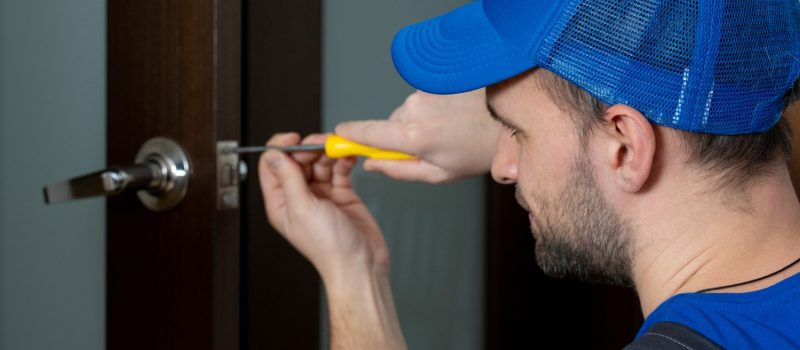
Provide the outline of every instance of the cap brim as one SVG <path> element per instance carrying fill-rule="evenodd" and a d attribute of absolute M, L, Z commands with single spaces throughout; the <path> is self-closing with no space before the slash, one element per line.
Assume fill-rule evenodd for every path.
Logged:
<path fill-rule="evenodd" d="M 485 15 L 482 4 L 478 1 L 463 6 L 449 13 L 405 28 L 395 36 L 392 46 L 392 56 L 396 69 L 405 80 L 417 89 L 436 94 L 450 94 L 470 91 L 496 83 L 519 74 L 535 66 L 534 60 L 526 58 L 503 42 Z"/>

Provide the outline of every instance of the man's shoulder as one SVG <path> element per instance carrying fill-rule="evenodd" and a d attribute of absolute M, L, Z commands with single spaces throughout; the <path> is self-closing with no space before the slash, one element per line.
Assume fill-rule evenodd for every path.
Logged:
<path fill-rule="evenodd" d="M 651 314 L 640 331 L 639 338 L 655 324 L 661 322 L 673 322 L 687 326 L 725 348 L 764 348 L 779 349 L 800 348 L 800 304 L 800 273 L 766 289 L 748 293 L 712 293 L 708 294 L 694 293 L 678 295 L 666 301 Z"/>
<path fill-rule="evenodd" d="M 624 350 L 719 350 L 721 347 L 689 327 L 681 324 L 669 322 L 659 322 L 654 325 L 644 334 L 635 341 L 624 348 Z"/>

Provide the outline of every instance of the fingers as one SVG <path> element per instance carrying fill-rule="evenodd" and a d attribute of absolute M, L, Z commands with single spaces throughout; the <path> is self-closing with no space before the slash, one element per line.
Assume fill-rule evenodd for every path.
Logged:
<path fill-rule="evenodd" d="M 292 152 L 292 156 L 298 163 L 303 164 L 310 164 L 318 160 L 323 154 L 322 152 L 314 151 L 308 152 Z M 305 145 L 310 144 L 324 144 L 327 137 L 327 135 L 323 134 L 312 134 L 307 136 L 302 140 L 301 144 Z"/>
<path fill-rule="evenodd" d="M 268 169 L 264 154 L 260 157 L 258 169 L 259 171 L 259 178 L 261 182 L 262 191 L 265 191 L 265 198 L 268 195 L 272 196 L 276 195 L 274 191 L 280 190 L 280 184 L 275 174 Z M 274 134 L 267 143 L 267 145 L 276 146 L 284 146 L 298 144 L 300 137 L 297 133 L 285 133 L 283 134 Z"/>
<path fill-rule="evenodd" d="M 288 133 L 277 133 L 268 140 L 267 145 L 272 146 L 286 146 L 293 145 L 297 144 L 300 140 L 300 134 L 293 132 Z"/>
<path fill-rule="evenodd" d="M 357 162 L 357 159 L 354 157 L 349 157 L 345 158 L 341 158 L 336 161 L 332 168 L 332 176 L 331 183 L 334 187 L 339 188 L 352 188 L 352 180 L 351 173 Z"/>
<path fill-rule="evenodd" d="M 320 151 L 319 156 L 312 165 L 312 174 L 311 181 L 325 183 L 330 182 L 332 177 L 332 167 L 336 160 L 328 157 Z M 303 142 L 304 144 L 311 143 L 324 144 L 328 135 L 324 134 L 315 134 L 307 137 Z"/>
<path fill-rule="evenodd" d="M 288 156 L 278 151 L 271 150 L 262 154 L 259 165 L 260 178 L 268 211 L 273 210 L 280 210 L 279 206 L 285 203 L 290 209 L 300 209 L 309 206 L 313 199 L 300 166 Z M 290 134 L 277 134 L 270 139 L 268 145 L 291 145 L 299 142 L 299 135 L 292 133 Z"/>
<path fill-rule="evenodd" d="M 414 124 L 406 123 L 390 120 L 369 120 L 365 121 L 355 121 L 345 122 L 338 125 L 335 130 L 336 134 L 356 142 L 370 146 L 390 150 L 394 150 L 417 154 L 419 150 L 413 148 L 419 135 L 418 131 Z"/>
<path fill-rule="evenodd" d="M 292 152 L 292 158 L 302 165 L 305 177 L 310 182 L 329 182 L 332 176 L 332 172 L 331 168 L 335 161 L 335 160 L 329 158 L 322 152 Z M 312 134 L 303 139 L 302 144 L 324 144 L 328 135 L 324 134 Z"/>
<path fill-rule="evenodd" d="M 278 177 L 268 168 L 265 156 L 262 154 L 258 164 L 258 173 L 260 185 L 268 219 L 273 226 L 279 229 L 284 226 L 281 218 L 285 216 L 286 202 L 284 194 Z M 300 138 L 299 134 L 293 133 L 288 134 L 277 134 L 270 138 L 267 145 L 289 145 L 296 144 Z"/>
<path fill-rule="evenodd" d="M 309 189 L 300 167 L 289 156 L 277 151 L 269 151 L 265 153 L 263 158 L 269 171 L 274 174 L 283 192 L 286 203 L 290 210 L 300 210 L 307 209 L 312 202 L 314 197 Z"/>
<path fill-rule="evenodd" d="M 453 179 L 447 173 L 444 169 L 427 162 L 420 160 L 408 160 L 400 161 L 386 160 L 368 159 L 364 164 L 365 171 L 379 172 L 394 179 L 402 181 L 418 181 L 432 183 L 443 183 Z"/>
<path fill-rule="evenodd" d="M 267 216 L 270 223 L 279 230 L 283 224 L 279 219 L 284 216 L 284 214 L 286 203 L 278 178 L 267 168 L 266 163 L 263 159 L 259 162 L 258 171 L 259 180 Z"/>

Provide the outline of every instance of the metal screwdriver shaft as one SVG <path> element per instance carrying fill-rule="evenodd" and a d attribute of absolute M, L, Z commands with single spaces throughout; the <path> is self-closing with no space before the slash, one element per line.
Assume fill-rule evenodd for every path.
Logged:
<path fill-rule="evenodd" d="M 272 149 L 284 152 L 312 151 L 325 151 L 325 144 L 308 144 L 306 145 L 280 146 L 251 146 L 231 148 L 224 150 L 223 153 L 235 153 L 239 154 L 256 153 L 262 153 L 268 150 Z"/>

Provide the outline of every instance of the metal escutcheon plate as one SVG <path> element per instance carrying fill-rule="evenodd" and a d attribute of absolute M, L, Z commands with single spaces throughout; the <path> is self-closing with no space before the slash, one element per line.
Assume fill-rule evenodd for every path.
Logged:
<path fill-rule="evenodd" d="M 181 147 L 176 142 L 164 137 L 156 137 L 147 141 L 140 149 L 135 160 L 137 164 L 149 162 L 158 164 L 162 172 L 162 182 L 158 188 L 137 191 L 137 195 L 142 203 L 148 208 L 157 212 L 162 212 L 173 208 L 181 202 L 187 193 L 192 170 L 189 158 Z"/>

